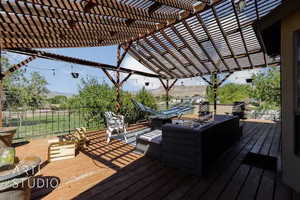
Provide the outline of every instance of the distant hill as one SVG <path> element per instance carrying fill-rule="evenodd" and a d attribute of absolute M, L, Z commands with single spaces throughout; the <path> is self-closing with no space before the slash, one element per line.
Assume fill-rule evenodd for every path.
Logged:
<path fill-rule="evenodd" d="M 175 86 L 171 89 L 170 94 L 171 96 L 178 97 L 190 97 L 200 95 L 198 96 L 205 97 L 206 95 L 206 90 L 207 86 Z M 155 96 L 160 96 L 165 94 L 165 90 L 162 86 L 156 89 L 148 90 Z"/>
<path fill-rule="evenodd" d="M 68 98 L 73 96 L 74 94 L 69 93 L 65 93 L 59 92 L 51 91 L 47 94 L 47 98 L 52 98 L 56 96 L 60 96 L 60 95 L 68 97 Z"/>

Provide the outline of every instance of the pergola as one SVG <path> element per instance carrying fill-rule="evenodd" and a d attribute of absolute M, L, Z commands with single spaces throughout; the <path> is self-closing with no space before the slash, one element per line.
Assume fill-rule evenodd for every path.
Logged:
<path fill-rule="evenodd" d="M 270 58 L 266 53 L 259 31 L 259 19 L 281 4 L 281 0 L 142 0 L 65 0 L 61 1 L 55 0 L 1 0 L 0 9 L 0 25 L 1 29 L 0 40 L 1 48 L 13 52 L 30 55 L 28 59 L 15 66 L 7 72 L 2 73 L 1 79 L 10 73 L 36 58 L 42 58 L 58 60 L 101 68 L 113 83 L 119 91 L 125 81 L 133 74 L 155 77 L 160 79 L 168 95 L 169 91 L 179 78 L 201 77 L 208 83 L 214 87 L 215 95 L 218 88 L 233 72 L 270 66 L 278 66 L 280 62 L 279 58 Z M 118 45 L 117 65 L 113 66 L 50 53 L 33 49 L 40 48 L 93 47 L 94 46 Z M 124 68 L 119 66 L 127 53 L 153 72 L 149 73 Z M 216 76 L 221 73 L 226 73 L 225 78 L 218 83 L 209 81 L 205 76 L 210 75 Z M 115 79 L 107 70 L 118 71 Z M 129 74 L 121 81 L 120 72 Z M 117 101 L 120 102 L 120 92 L 118 92 Z M 173 84 L 168 80 L 174 80 Z M 121 106 L 119 102 L 117 109 Z"/>

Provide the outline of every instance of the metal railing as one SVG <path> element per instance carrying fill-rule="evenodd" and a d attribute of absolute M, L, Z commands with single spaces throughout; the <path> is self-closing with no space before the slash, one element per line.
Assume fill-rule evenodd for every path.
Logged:
<path fill-rule="evenodd" d="M 32 138 L 67 134 L 75 130 L 75 128 L 81 127 L 85 127 L 89 130 L 98 130 L 104 128 L 104 119 L 100 113 L 101 112 L 97 112 L 97 108 L 78 108 L 74 109 L 69 109 L 57 110 L 45 109 L 19 110 L 15 111 L 9 110 L 3 111 L 3 126 L 10 127 L 17 127 L 17 131 L 13 141 L 22 141 L 27 140 Z"/>

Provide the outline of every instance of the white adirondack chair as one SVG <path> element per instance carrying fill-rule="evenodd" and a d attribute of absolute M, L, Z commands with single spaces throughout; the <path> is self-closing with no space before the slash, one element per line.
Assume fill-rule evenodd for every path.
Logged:
<path fill-rule="evenodd" d="M 116 115 L 115 113 L 111 112 L 105 112 L 106 124 L 107 128 L 106 132 L 107 136 L 107 143 L 109 143 L 112 136 L 115 135 L 123 135 L 125 141 L 127 144 L 127 139 L 126 137 L 127 131 L 125 126 L 124 117 L 123 115 Z"/>

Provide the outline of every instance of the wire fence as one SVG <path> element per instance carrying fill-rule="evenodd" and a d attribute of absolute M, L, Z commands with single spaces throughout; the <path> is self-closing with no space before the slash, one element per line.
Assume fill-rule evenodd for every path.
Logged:
<path fill-rule="evenodd" d="M 24 141 L 32 138 L 58 135 L 62 135 L 70 133 L 79 127 L 85 127 L 89 130 L 98 130 L 104 128 L 104 118 L 97 112 L 97 108 L 77 108 L 75 109 L 68 109 L 58 110 L 44 109 L 18 110 L 17 111 L 9 110 L 3 111 L 3 126 L 8 127 L 16 127 L 17 131 L 13 141 Z"/>

